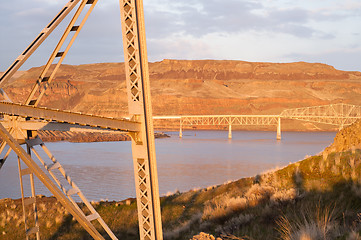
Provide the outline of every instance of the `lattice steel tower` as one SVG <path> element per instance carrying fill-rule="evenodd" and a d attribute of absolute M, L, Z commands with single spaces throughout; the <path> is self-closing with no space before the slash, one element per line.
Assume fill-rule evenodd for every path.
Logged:
<path fill-rule="evenodd" d="M 142 0 L 120 0 L 120 5 L 126 73 L 129 112 L 131 116 L 130 120 L 109 118 L 37 107 L 46 90 L 53 79 L 63 60 L 96 4 L 98 0 L 70 0 L 56 16 L 3 74 L 0 79 L 1 93 L 5 101 L 0 102 L 0 112 L 5 115 L 0 124 L 0 135 L 3 140 L 0 149 L 3 156 L 0 160 L 0 169 L 12 150 L 17 154 L 25 223 L 26 238 L 35 237 L 40 240 L 34 183 L 35 175 L 41 181 L 67 210 L 83 227 L 94 239 L 105 239 L 91 222 L 97 220 L 111 239 L 117 238 L 65 171 L 61 164 L 52 154 L 37 134 L 37 129 L 68 131 L 70 126 L 78 131 L 91 129 L 95 128 L 102 131 L 125 131 L 131 136 L 140 235 L 141 239 L 162 240 L 162 230 L 158 182 L 154 141 L 154 137 L 147 56 L 143 7 Z M 25 102 L 21 104 L 12 102 L 2 89 L 5 84 L 59 24 L 76 6 L 77 8 L 70 22 L 35 83 Z M 23 180 L 24 176 L 30 176 L 31 194 L 30 198 L 25 198 Z M 89 214 L 80 209 L 74 199 L 72 195 L 78 195 L 88 209 Z M 28 226 L 26 216 L 30 210 L 34 217 L 33 226 Z M 42 158 L 39 153 L 40 150 L 45 152 L 49 159 Z M 39 167 L 35 161 L 37 158 L 44 168 Z M 26 144 L 26 152 L 20 144 Z M 59 179 L 59 175 L 64 177 L 63 181 Z M 10 147 L 5 151 L 6 144 Z M 57 176 L 54 171 L 60 171 Z M 74 25 L 79 21 L 80 25 Z"/>

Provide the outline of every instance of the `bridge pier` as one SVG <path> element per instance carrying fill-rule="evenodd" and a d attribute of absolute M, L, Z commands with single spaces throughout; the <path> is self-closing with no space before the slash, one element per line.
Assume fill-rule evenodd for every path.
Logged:
<path fill-rule="evenodd" d="M 182 138 L 182 122 L 180 122 L 179 136 L 179 138 Z"/>
<path fill-rule="evenodd" d="M 228 139 L 232 139 L 232 126 L 233 125 L 229 124 L 228 138 Z"/>
<path fill-rule="evenodd" d="M 277 140 L 281 140 L 281 119 L 279 116 L 278 120 L 277 129 Z"/>

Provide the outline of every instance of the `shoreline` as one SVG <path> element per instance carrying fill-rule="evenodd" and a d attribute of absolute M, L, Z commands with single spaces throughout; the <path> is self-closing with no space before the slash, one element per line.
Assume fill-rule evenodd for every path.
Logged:
<path fill-rule="evenodd" d="M 69 132 L 49 131 L 39 131 L 39 137 L 45 142 L 59 142 L 63 141 L 79 143 L 94 142 L 100 142 L 123 141 L 129 141 L 131 140 L 130 136 L 125 133 L 97 133 L 89 132 L 85 133 L 77 132 Z M 155 138 L 166 138 L 170 136 L 162 132 L 155 132 L 154 134 Z"/>

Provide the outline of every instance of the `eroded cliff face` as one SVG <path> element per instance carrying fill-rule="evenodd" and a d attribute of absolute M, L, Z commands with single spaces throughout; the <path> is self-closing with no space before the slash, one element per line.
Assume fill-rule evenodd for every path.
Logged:
<path fill-rule="evenodd" d="M 361 105 L 361 73 L 336 70 L 331 66 L 325 64 L 300 62 L 294 63 L 266 63 L 234 61 L 200 60 L 191 61 L 185 60 L 163 60 L 162 62 L 149 63 L 150 71 L 153 111 L 154 115 L 207 114 L 279 114 L 283 109 L 297 107 L 313 106 L 340 102 Z M 61 67 L 43 99 L 40 105 L 49 107 L 107 116 L 112 117 L 122 117 L 128 115 L 124 63 L 103 63 L 74 66 L 65 65 Z M 15 102 L 23 102 L 40 73 L 41 67 L 30 69 L 8 84 L 4 89 Z M 317 128 L 313 124 L 305 123 L 298 123 L 293 121 L 288 123 L 284 127 L 290 129 L 302 128 L 307 129 Z"/>
<path fill-rule="evenodd" d="M 326 79 L 330 78 L 337 79 L 341 79 L 348 78 L 348 74 L 349 73 L 337 70 L 331 66 L 325 64 L 300 62 L 294 63 L 275 63 L 253 62 L 222 60 L 164 60 L 161 62 L 153 63 L 150 70 L 152 76 L 156 79 L 202 79 L 225 80 L 235 79 L 286 80 L 299 80 L 322 79 Z"/>

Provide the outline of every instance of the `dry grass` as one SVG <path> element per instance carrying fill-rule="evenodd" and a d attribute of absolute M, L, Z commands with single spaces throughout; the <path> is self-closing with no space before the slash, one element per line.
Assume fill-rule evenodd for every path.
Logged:
<path fill-rule="evenodd" d="M 355 182 L 352 186 L 352 188 L 351 188 L 355 195 L 356 195 L 361 198 L 361 185 L 356 183 Z"/>
<path fill-rule="evenodd" d="M 286 167 L 274 172 L 269 172 L 254 178 L 243 179 L 226 184 L 182 193 L 177 192 L 161 199 L 164 235 L 166 239 L 188 239 L 202 231 L 206 232 L 215 236 L 228 236 L 221 239 L 275 239 L 279 238 L 287 240 L 332 239 L 338 234 L 339 239 L 349 240 L 358 239 L 361 228 L 361 214 L 358 220 L 356 215 L 361 212 L 360 150 L 357 150 L 355 157 L 349 152 L 345 153 L 338 159 L 336 153 L 330 153 L 325 161 L 319 156 L 311 157 L 297 164 L 291 164 Z M 78 224 L 74 222 L 61 205 L 49 198 L 39 199 L 39 210 L 45 215 L 40 219 L 42 226 L 41 230 L 46 239 L 90 239 L 84 232 Z M 135 201 L 131 200 L 119 202 L 92 202 L 99 213 L 122 240 L 139 239 Z M 21 201 L 13 202 L 9 200 L 0 202 L 0 233 L 5 230 L 7 239 L 25 239 L 18 234 L 24 232 L 20 222 L 22 215 Z M 332 206 L 337 202 L 337 215 L 330 208 L 322 206 Z M 8 221 L 12 224 L 15 233 L 11 233 Z M 323 170 L 318 169 L 321 162 L 323 166 Z M 274 222 L 279 218 L 278 227 Z M 314 202 L 319 202 L 320 206 L 315 206 Z M 335 160 L 339 161 L 339 165 L 335 165 Z"/>
<path fill-rule="evenodd" d="M 218 199 L 209 201 L 206 203 L 203 211 L 202 220 L 213 220 L 222 218 L 232 213 L 236 210 L 237 210 L 248 207 L 248 203 L 247 199 L 243 198 L 227 198 L 227 197 L 223 199 Z"/>
<path fill-rule="evenodd" d="M 255 216 L 251 214 L 241 214 L 237 216 L 232 218 L 224 223 L 223 225 L 218 226 L 215 230 L 216 232 L 221 234 L 224 233 L 231 233 L 236 232 L 243 226 L 241 225 L 247 224 L 252 220 L 256 217 Z"/>
<path fill-rule="evenodd" d="M 206 202 L 203 211 L 202 221 L 210 220 L 214 220 L 221 219 L 241 211 L 245 209 L 250 208 L 257 206 L 262 203 L 270 201 L 271 205 L 277 205 L 283 202 L 294 200 L 297 196 L 297 192 L 295 188 L 287 189 L 280 189 L 267 185 L 257 184 L 253 184 L 243 195 L 235 197 L 231 197 L 228 195 L 212 199 Z"/>
<path fill-rule="evenodd" d="M 246 192 L 245 196 L 251 203 L 252 201 L 251 205 L 254 205 L 261 201 L 265 199 L 269 199 L 275 191 L 275 188 L 271 186 L 265 185 L 255 184 Z"/>
<path fill-rule="evenodd" d="M 302 212 L 294 215 L 292 219 L 285 216 L 281 217 L 279 221 L 277 222 L 278 226 L 278 230 L 283 240 L 292 240 L 321 239 L 325 240 L 329 239 L 333 239 L 334 235 L 338 232 L 338 225 L 334 221 L 334 212 L 332 208 L 328 207 L 322 208 L 318 205 L 316 208 L 316 212 L 314 209 L 306 209 Z"/>
<path fill-rule="evenodd" d="M 164 234 L 164 238 L 167 239 L 175 239 L 180 237 L 182 233 L 187 232 L 189 232 L 192 226 L 193 225 L 198 222 L 199 222 L 202 216 L 201 214 L 197 214 L 193 216 L 191 216 L 193 217 L 189 220 L 185 222 L 178 224 L 179 225 L 175 228 L 169 231 L 165 231 Z"/>
<path fill-rule="evenodd" d="M 274 193 L 271 197 L 270 199 L 272 204 L 277 204 L 288 201 L 293 200 L 297 197 L 297 193 L 296 189 L 292 188 L 291 189 L 279 190 Z"/>

